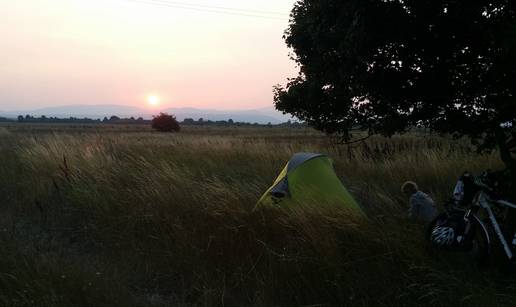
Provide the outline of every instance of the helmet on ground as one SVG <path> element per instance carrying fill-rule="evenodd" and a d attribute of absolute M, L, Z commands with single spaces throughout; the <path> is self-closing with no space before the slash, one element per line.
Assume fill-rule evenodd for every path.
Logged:
<path fill-rule="evenodd" d="M 440 247 L 449 247 L 453 244 L 455 237 L 455 232 L 453 228 L 448 226 L 437 226 L 432 230 L 431 237 L 431 241 L 435 246 Z"/>

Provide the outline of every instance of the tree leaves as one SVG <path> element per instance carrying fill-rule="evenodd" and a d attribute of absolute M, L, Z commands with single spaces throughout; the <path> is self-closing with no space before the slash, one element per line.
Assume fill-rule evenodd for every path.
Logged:
<path fill-rule="evenodd" d="M 356 127 L 389 136 L 422 125 L 439 132 L 481 138 L 486 146 L 493 147 L 495 132 L 502 124 L 516 121 L 515 93 L 516 89 L 516 38 L 516 4 L 507 0 L 454 1 L 450 0 L 427 1 L 415 0 L 393 1 L 367 0 L 301 0 L 296 3 L 291 15 L 291 23 L 285 33 L 285 42 L 295 53 L 294 59 L 300 66 L 299 77 L 290 81 L 285 87 L 275 87 L 275 106 L 280 110 L 293 115 L 326 132 L 349 138 L 349 130 Z"/>

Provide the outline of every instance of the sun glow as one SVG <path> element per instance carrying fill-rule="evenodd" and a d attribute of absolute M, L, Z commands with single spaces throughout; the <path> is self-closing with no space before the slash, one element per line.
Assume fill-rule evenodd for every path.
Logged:
<path fill-rule="evenodd" d="M 147 101 L 150 106 L 154 107 L 158 105 L 159 105 L 160 101 L 160 98 L 158 96 L 154 95 L 150 95 L 149 97 L 148 95 Z"/>

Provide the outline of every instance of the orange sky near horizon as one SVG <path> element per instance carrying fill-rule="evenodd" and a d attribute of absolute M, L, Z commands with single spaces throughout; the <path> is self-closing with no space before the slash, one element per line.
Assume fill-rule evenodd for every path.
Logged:
<path fill-rule="evenodd" d="M 71 104 L 120 104 L 146 108 L 149 95 L 157 95 L 162 107 L 190 107 L 224 109 L 248 109 L 272 105 L 272 86 L 297 75 L 295 64 L 289 57 L 282 35 L 288 24 L 288 14 L 296 0 L 211 0 L 182 1 L 162 0 L 0 0 L 0 108 L 5 111 L 29 109 Z M 264 15 L 258 11 L 277 12 L 264 18 L 244 15 Z M 224 10 L 222 14 L 216 7 L 234 8 L 239 10 Z"/>

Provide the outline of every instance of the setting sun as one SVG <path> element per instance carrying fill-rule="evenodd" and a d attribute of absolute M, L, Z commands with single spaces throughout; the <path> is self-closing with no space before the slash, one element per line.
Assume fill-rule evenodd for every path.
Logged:
<path fill-rule="evenodd" d="M 158 105 L 160 101 L 159 97 L 155 95 L 150 95 L 152 96 L 149 96 L 147 100 L 149 105 L 152 106 L 156 106 Z"/>

